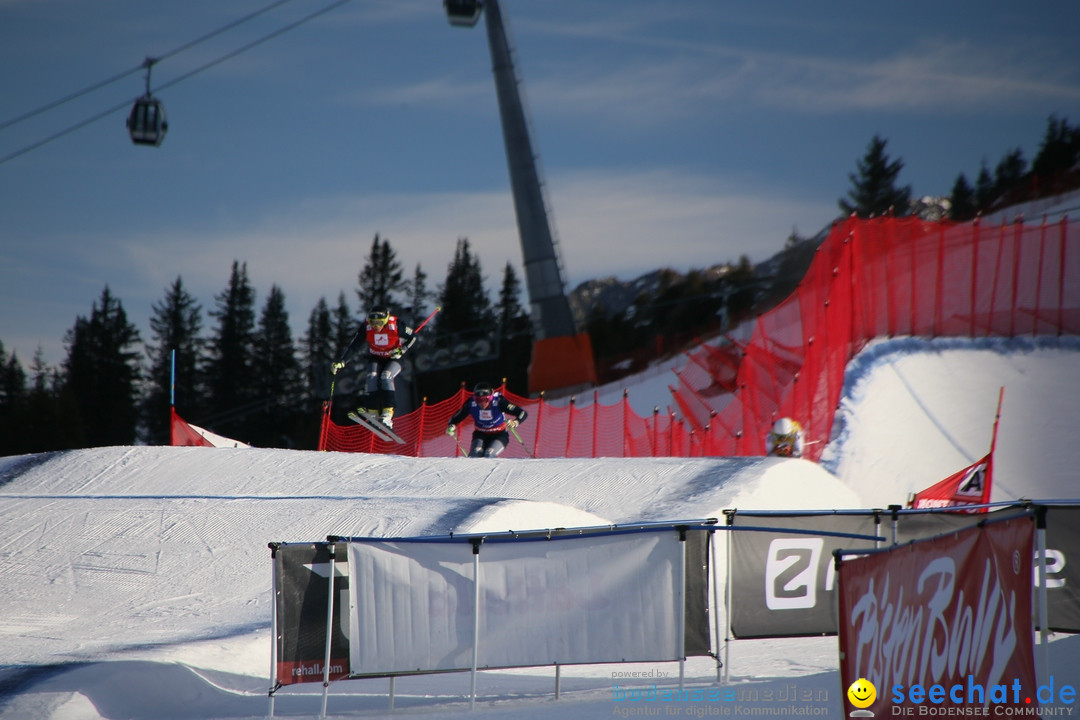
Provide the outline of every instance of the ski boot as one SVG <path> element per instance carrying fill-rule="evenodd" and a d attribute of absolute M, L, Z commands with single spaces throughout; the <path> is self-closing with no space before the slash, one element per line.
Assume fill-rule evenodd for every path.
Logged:
<path fill-rule="evenodd" d="M 376 411 L 366 407 L 360 406 L 354 411 L 347 413 L 347 417 L 355 422 L 360 422 L 360 418 L 367 418 L 372 420 L 376 419 L 377 415 Z"/>
<path fill-rule="evenodd" d="M 393 429 L 393 420 L 394 408 L 390 408 L 383 408 L 379 415 L 379 420 L 387 427 Z"/>

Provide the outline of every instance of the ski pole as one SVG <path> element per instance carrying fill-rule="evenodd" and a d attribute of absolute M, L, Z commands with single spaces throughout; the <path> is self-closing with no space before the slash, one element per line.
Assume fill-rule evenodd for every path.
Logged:
<path fill-rule="evenodd" d="M 516 427 L 510 426 L 509 430 L 526 451 L 529 456 L 535 459 L 536 457 L 534 453 L 530 451 L 528 447 L 518 433 Z"/>
<path fill-rule="evenodd" d="M 441 306 L 436 306 L 435 310 L 413 331 L 414 336 L 416 334 L 433 319 L 436 314 L 441 311 Z"/>
<path fill-rule="evenodd" d="M 461 443 L 457 432 L 457 428 L 455 427 L 455 433 L 449 433 L 454 439 L 459 449 L 464 457 L 468 457 L 469 454 Z"/>

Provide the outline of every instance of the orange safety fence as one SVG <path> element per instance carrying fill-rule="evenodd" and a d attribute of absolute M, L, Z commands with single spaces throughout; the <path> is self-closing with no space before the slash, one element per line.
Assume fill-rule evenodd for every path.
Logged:
<path fill-rule="evenodd" d="M 962 224 L 887 217 L 869 220 L 849 219 L 837 224 L 819 249 L 805 276 L 792 296 L 742 329 L 744 340 L 727 338 L 690 351 L 672 389 L 676 411 L 641 417 L 632 410 L 627 397 L 612 405 L 574 403 L 563 406 L 506 393 L 509 400 L 528 409 L 530 419 L 518 428 L 522 443 L 513 438 L 502 457 L 640 457 L 764 455 L 764 436 L 776 417 L 798 418 L 807 433 L 807 457 L 817 460 L 828 441 L 848 362 L 874 338 L 904 336 L 943 337 L 1002 337 L 1080 334 L 1080 225 L 1063 220 L 1053 224 L 1016 224 L 988 227 L 977 222 Z M 359 425 L 339 426 L 324 412 L 320 450 L 390 453 L 424 457 L 448 457 L 462 454 L 456 440 L 444 434 L 447 422 L 469 395 L 463 388 L 455 396 L 394 419 L 394 430 L 406 440 L 404 445 L 383 442 Z M 466 446 L 472 429 L 466 420 L 461 441 Z"/>

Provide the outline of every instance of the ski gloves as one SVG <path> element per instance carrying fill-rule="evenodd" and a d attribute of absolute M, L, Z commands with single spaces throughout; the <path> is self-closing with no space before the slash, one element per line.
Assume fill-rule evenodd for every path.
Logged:
<path fill-rule="evenodd" d="M 408 347 L 399 347 L 391 351 L 389 355 L 390 359 L 400 359 L 404 354 L 407 348 Z M 331 366 L 331 371 L 332 375 L 336 375 L 339 371 L 345 367 L 345 362 L 334 362 Z"/>
<path fill-rule="evenodd" d="M 519 424 L 518 420 L 514 418 L 508 418 L 506 422 L 507 427 L 510 429 L 516 428 Z M 448 425 L 446 430 L 446 434 L 450 436 L 454 436 L 456 432 L 456 426 L 453 424 Z"/>

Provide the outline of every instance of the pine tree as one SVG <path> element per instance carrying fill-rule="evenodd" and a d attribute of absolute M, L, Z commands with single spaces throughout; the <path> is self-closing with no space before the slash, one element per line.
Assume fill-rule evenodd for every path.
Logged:
<path fill-rule="evenodd" d="M 505 267 L 498 302 L 495 308 L 499 335 L 499 360 L 503 377 L 511 387 L 523 389 L 528 388 L 528 367 L 531 357 L 533 334 L 531 319 L 520 303 L 521 283 L 512 265 L 508 262 Z"/>
<path fill-rule="evenodd" d="M 953 186 L 950 196 L 950 202 L 949 219 L 958 222 L 964 222 L 974 219 L 978 212 L 974 191 L 965 176 L 962 172 L 957 178 Z"/>
<path fill-rule="evenodd" d="M 175 405 L 179 414 L 186 418 L 199 418 L 203 411 L 199 372 L 204 342 L 200 337 L 202 326 L 201 307 L 183 286 L 180 275 L 169 288 L 163 301 L 153 305 L 153 314 L 149 321 L 154 341 L 146 348 L 150 364 L 149 385 L 144 406 L 145 420 L 151 442 L 167 443 L 169 439 L 169 410 L 175 388 Z M 176 384 L 173 388 L 174 352 Z"/>
<path fill-rule="evenodd" d="M 1002 198 L 1021 189 L 1027 169 L 1027 163 L 1023 156 L 1022 150 L 1018 148 L 1005 155 L 995 168 L 994 179 L 994 193 L 996 197 Z"/>
<path fill-rule="evenodd" d="M 26 396 L 26 375 L 15 353 L 8 356 L 1 340 L 0 343 L 0 415 L 10 411 Z"/>
<path fill-rule="evenodd" d="M 503 278 L 498 301 L 495 308 L 497 317 L 497 325 L 501 337 L 505 339 L 532 330 L 529 316 L 520 304 L 521 284 L 512 264 L 508 262 L 504 269 Z"/>
<path fill-rule="evenodd" d="M 251 421 L 253 442 L 262 446 L 275 447 L 290 447 L 295 445 L 294 430 L 303 413 L 301 369 L 296 356 L 283 290 L 273 284 L 261 314 L 254 344 L 255 350 L 252 365 L 252 381 L 258 396 L 266 400 L 261 412 L 254 416 L 257 420 Z"/>
<path fill-rule="evenodd" d="M 494 319 L 490 300 L 485 286 L 479 259 L 471 253 L 468 238 L 459 238 L 453 260 L 448 267 L 445 283 L 440 292 L 440 304 L 442 309 L 438 317 L 436 328 L 439 335 L 444 336 L 465 331 L 490 330 Z"/>
<path fill-rule="evenodd" d="M 234 260 L 227 288 L 215 297 L 216 307 L 209 313 L 218 323 L 209 342 L 205 365 L 205 381 L 209 417 L 203 422 L 220 434 L 241 440 L 247 436 L 243 421 L 245 416 L 253 407 L 265 401 L 258 394 L 251 377 L 255 342 L 255 294 L 248 280 L 246 265 Z"/>
<path fill-rule="evenodd" d="M 362 347 L 366 340 L 362 335 L 365 325 L 356 321 L 347 303 L 345 293 L 339 293 L 337 306 L 331 311 L 331 336 L 332 350 L 330 356 L 334 362 L 344 357 L 348 349 L 350 353 L 350 370 L 338 373 L 333 380 L 333 404 L 336 415 L 340 414 L 339 422 L 348 422 L 344 417 L 346 401 L 344 405 L 338 401 L 357 396 L 359 391 L 358 382 L 359 365 L 363 363 L 366 352 Z M 331 378 L 327 374 L 326 379 L 327 391 L 331 385 Z"/>
<path fill-rule="evenodd" d="M 140 341 L 138 329 L 129 322 L 120 301 L 114 297 L 106 285 L 99 303 L 94 304 L 89 318 L 79 317 L 67 336 L 68 354 L 65 364 L 65 386 L 75 404 L 77 415 L 81 423 L 87 447 L 134 444 L 138 418 L 137 393 L 141 371 L 138 354 L 132 347 Z"/>
<path fill-rule="evenodd" d="M 1048 120 L 1047 127 L 1038 152 L 1032 164 L 1032 171 L 1044 192 L 1055 192 L 1065 174 L 1075 170 L 1080 163 L 1080 128 L 1070 127 L 1066 119 L 1059 119 L 1052 115 Z"/>
<path fill-rule="evenodd" d="M 307 331 L 302 340 L 303 363 L 305 370 L 307 400 L 309 409 L 317 406 L 317 401 L 329 397 L 330 375 L 330 366 L 338 358 L 334 354 L 333 329 L 330 310 L 325 298 L 320 298 L 316 306 L 309 315 Z"/>
<path fill-rule="evenodd" d="M 853 187 L 848 193 L 848 200 L 842 199 L 837 203 L 843 212 L 849 215 L 853 213 L 862 218 L 881 216 L 891 212 L 897 216 L 907 215 L 911 193 L 911 186 L 897 187 L 895 182 L 904 165 L 901 160 L 891 161 L 885 151 L 887 141 L 875 135 L 869 145 L 866 155 L 857 163 L 858 173 L 848 174 Z"/>
<path fill-rule="evenodd" d="M 391 308 L 395 305 L 397 294 L 406 290 L 402 266 L 388 240 L 382 239 L 376 234 L 367 260 L 359 275 L 359 286 L 357 293 L 363 313 L 375 306 L 384 306 Z"/>
<path fill-rule="evenodd" d="M 359 342 L 363 339 L 356 336 L 363 329 L 363 325 L 356 322 L 346 301 L 344 293 L 339 293 L 338 304 L 334 309 L 331 317 L 333 346 L 332 357 L 336 360 L 344 356 L 346 350 L 353 341 Z"/>
<path fill-rule="evenodd" d="M 19 449 L 23 442 L 22 430 L 26 420 L 28 390 L 26 374 L 15 353 L 8 356 L 1 341 L 0 344 L 0 456 L 14 455 L 26 451 Z"/>
<path fill-rule="evenodd" d="M 77 447 L 82 441 L 81 430 L 68 421 L 68 417 L 74 414 L 74 409 L 67 410 L 61 400 L 62 377 L 58 370 L 50 367 L 45 363 L 43 350 L 39 346 L 30 367 L 31 373 L 27 418 L 23 430 L 25 440 L 23 452 L 40 452 L 58 449 Z"/>
<path fill-rule="evenodd" d="M 410 309 L 414 322 L 419 322 L 429 314 L 429 303 L 436 298 L 436 294 L 427 288 L 427 275 L 418 263 L 415 268 L 413 278 L 409 286 L 409 297 Z"/>
<path fill-rule="evenodd" d="M 975 201 L 977 208 L 981 211 L 985 210 L 990 207 L 996 198 L 994 181 L 992 176 L 984 161 L 976 180 L 975 191 Z"/>

